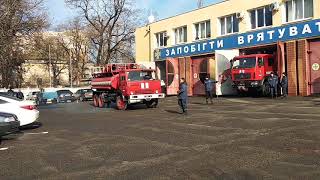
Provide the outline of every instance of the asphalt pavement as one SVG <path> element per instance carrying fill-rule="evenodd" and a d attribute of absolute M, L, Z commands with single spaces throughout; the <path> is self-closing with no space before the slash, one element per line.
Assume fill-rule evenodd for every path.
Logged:
<path fill-rule="evenodd" d="M 59 180 L 68 179 L 153 179 L 157 180 L 178 179 L 184 180 L 189 179 L 199 180 L 206 179 L 232 180 L 265 179 L 320 179 L 320 100 L 311 98 L 294 98 L 273 100 L 262 98 L 216 98 L 213 104 L 206 105 L 203 97 L 189 98 L 189 115 L 180 115 L 175 97 L 170 97 L 160 102 L 159 107 L 155 109 L 147 109 L 142 105 L 130 107 L 128 111 L 119 111 L 113 108 L 94 108 L 90 102 L 52 105 L 40 107 L 40 125 L 29 128 L 23 130 L 19 137 L 5 139 L 0 146 L 0 180 L 23 179 L 55 179 Z"/>

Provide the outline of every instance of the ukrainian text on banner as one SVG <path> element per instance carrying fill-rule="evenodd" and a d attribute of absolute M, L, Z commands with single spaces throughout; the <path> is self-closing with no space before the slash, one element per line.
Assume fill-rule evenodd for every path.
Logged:
<path fill-rule="evenodd" d="M 248 33 L 239 34 L 235 34 L 215 39 L 204 41 L 195 42 L 190 44 L 185 44 L 180 46 L 176 46 L 168 48 L 160 49 L 158 53 L 155 53 L 157 59 L 165 59 L 171 57 L 180 57 L 212 53 L 216 50 L 236 49 L 253 46 L 275 43 L 279 41 L 288 41 L 296 39 L 310 38 L 313 37 L 320 36 L 320 19 L 316 19 L 318 20 L 306 21 L 294 24 L 290 24 L 278 27 L 272 28 L 266 28 L 262 30 L 248 32 Z"/>

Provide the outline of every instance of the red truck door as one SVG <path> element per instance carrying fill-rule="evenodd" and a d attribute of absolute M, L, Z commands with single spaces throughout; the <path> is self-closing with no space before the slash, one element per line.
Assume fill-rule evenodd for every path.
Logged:
<path fill-rule="evenodd" d="M 310 81 L 311 87 L 311 94 L 320 94 L 320 50 L 319 52 L 320 45 L 320 41 L 313 41 L 315 42 L 310 42 L 310 52 L 311 50 L 310 59 L 310 67 L 311 65 L 310 73 L 310 77 L 311 83 Z"/>
<path fill-rule="evenodd" d="M 264 78 L 265 74 L 265 69 L 267 68 L 265 68 L 268 64 L 268 58 L 264 57 L 266 58 L 258 57 L 257 59 L 257 63 L 256 70 L 252 78 L 253 79 L 262 80 Z"/>
<path fill-rule="evenodd" d="M 126 78 L 127 80 L 126 73 L 120 73 L 119 75 L 119 79 L 120 83 L 119 81 L 120 87 L 119 85 L 120 89 L 124 95 L 126 95 L 125 92 L 127 84 L 127 82 Z"/>

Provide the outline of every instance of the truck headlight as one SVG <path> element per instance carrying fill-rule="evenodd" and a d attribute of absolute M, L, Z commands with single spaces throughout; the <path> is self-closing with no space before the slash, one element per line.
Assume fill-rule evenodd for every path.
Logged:
<path fill-rule="evenodd" d="M 258 81 L 253 81 L 255 82 L 251 82 L 252 87 L 253 86 L 257 86 L 259 84 Z"/>

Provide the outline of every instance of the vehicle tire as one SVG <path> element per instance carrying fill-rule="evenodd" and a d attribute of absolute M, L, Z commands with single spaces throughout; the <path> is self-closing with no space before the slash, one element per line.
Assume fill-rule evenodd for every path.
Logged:
<path fill-rule="evenodd" d="M 127 102 L 123 100 L 124 99 L 120 96 L 119 95 L 116 99 L 116 103 L 118 111 L 119 110 L 126 110 L 127 108 Z"/>
<path fill-rule="evenodd" d="M 105 106 L 104 98 L 102 94 L 100 96 L 99 94 L 98 100 L 98 104 L 99 108 L 104 108 Z"/>
<path fill-rule="evenodd" d="M 98 107 L 99 103 L 98 102 L 98 97 L 99 97 L 96 93 L 93 97 L 93 103 L 94 107 Z"/>
<path fill-rule="evenodd" d="M 146 103 L 145 103 L 148 109 L 149 108 L 156 108 L 158 104 L 158 99 L 154 99 L 150 101 L 146 101 Z"/>
<path fill-rule="evenodd" d="M 266 96 L 270 96 L 271 92 L 270 86 L 268 82 L 266 81 L 265 81 L 262 87 L 262 95 L 268 97 Z"/>

